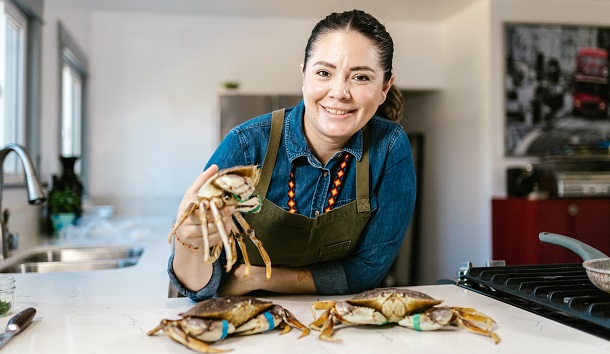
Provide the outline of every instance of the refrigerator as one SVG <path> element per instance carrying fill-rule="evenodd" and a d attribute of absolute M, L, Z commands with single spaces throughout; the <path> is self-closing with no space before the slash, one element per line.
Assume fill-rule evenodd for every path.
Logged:
<path fill-rule="evenodd" d="M 224 93 L 220 95 L 220 137 L 222 140 L 232 128 L 250 119 L 258 116 L 278 109 L 292 107 L 298 104 L 302 99 L 302 94 L 253 94 L 231 93 Z"/>

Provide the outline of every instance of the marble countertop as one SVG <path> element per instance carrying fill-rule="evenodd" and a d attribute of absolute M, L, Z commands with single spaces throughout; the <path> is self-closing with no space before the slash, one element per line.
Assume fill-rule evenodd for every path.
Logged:
<path fill-rule="evenodd" d="M 121 269 L 66 273 L 16 274 L 15 313 L 29 307 L 36 308 L 37 314 L 32 324 L 2 348 L 2 354 L 79 353 L 195 353 L 173 341 L 160 332 L 154 336 L 145 335 L 163 319 L 176 319 L 178 314 L 193 306 L 194 302 L 186 298 L 167 298 L 169 281 L 165 267 L 172 247 L 166 243 L 166 230 L 151 230 L 113 243 L 128 243 L 146 248 L 137 265 Z M 426 293 L 450 306 L 474 307 L 492 317 L 498 323 L 494 328 L 502 341 L 496 345 L 490 338 L 470 333 L 465 330 L 448 330 L 429 332 L 418 332 L 394 325 L 380 326 L 338 327 L 334 334 L 342 342 L 332 343 L 320 341 L 316 332 L 299 340 L 300 331 L 294 330 L 282 336 L 279 331 L 241 337 L 230 337 L 221 342 L 213 344 L 214 348 L 245 353 L 386 353 L 403 352 L 431 354 L 436 353 L 514 353 L 518 352 L 575 353 L 610 353 L 610 342 L 453 285 L 430 285 L 410 288 Z M 268 299 L 289 309 L 302 322 L 307 325 L 313 320 L 310 306 L 311 302 L 323 299 L 342 299 L 346 296 L 323 297 L 315 296 L 273 296 Z M 0 326 L 4 327 L 10 317 L 0 318 Z"/>

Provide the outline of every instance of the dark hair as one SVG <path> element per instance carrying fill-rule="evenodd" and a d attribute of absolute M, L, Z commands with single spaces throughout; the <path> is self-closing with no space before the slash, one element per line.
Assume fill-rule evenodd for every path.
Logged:
<path fill-rule="evenodd" d="M 316 43 L 321 36 L 331 32 L 342 30 L 356 31 L 371 40 L 376 48 L 379 56 L 380 63 L 384 71 L 384 83 L 388 82 L 392 75 L 392 65 L 394 48 L 392 39 L 384 25 L 371 15 L 361 10 L 353 10 L 339 13 L 333 13 L 317 23 L 313 29 L 306 45 L 303 66 L 304 71 Z M 402 117 L 402 111 L 403 101 L 401 93 L 394 84 L 390 89 L 383 104 L 379 106 L 376 114 L 380 115 L 395 121 L 399 121 Z"/>

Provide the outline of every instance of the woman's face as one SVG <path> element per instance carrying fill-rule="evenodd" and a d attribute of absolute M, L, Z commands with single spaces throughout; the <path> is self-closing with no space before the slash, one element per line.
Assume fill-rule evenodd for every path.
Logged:
<path fill-rule="evenodd" d="M 345 144 L 350 137 L 359 130 L 372 118 L 378 107 L 385 99 L 388 91 L 394 80 L 394 75 L 387 84 L 383 82 L 384 73 L 380 64 L 376 48 L 368 38 L 356 32 L 337 31 L 325 34 L 319 38 L 303 71 L 303 94 L 305 106 L 304 121 L 305 133 L 310 143 L 338 143 Z"/>

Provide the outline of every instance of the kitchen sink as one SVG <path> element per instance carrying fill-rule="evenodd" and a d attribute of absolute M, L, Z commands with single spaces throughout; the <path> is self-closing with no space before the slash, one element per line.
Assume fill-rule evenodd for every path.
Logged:
<path fill-rule="evenodd" d="M 46 247 L 31 249 L 0 262 L 0 273 L 32 273 L 65 272 L 88 271 L 104 269 L 112 269 L 129 267 L 136 264 L 144 250 L 142 247 L 126 246 L 104 246 L 100 247 L 80 246 L 61 247 L 59 246 L 50 246 Z"/>

